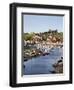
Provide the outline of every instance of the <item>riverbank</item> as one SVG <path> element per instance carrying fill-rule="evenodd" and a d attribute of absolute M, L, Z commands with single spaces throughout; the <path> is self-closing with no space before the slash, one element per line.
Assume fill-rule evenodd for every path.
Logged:
<path fill-rule="evenodd" d="M 57 62 L 52 65 L 53 66 L 55 70 L 50 72 L 55 73 L 63 73 L 63 57 L 61 57 L 61 59 L 57 61 Z"/>
<path fill-rule="evenodd" d="M 41 48 L 37 46 L 27 46 L 24 52 L 24 61 L 34 57 L 43 56 L 50 54 L 50 50 L 54 48 L 48 48 L 50 47 L 46 48 L 42 47 Z"/>
<path fill-rule="evenodd" d="M 29 45 L 31 46 L 27 46 L 24 52 L 24 61 L 31 60 L 33 58 L 35 58 L 41 56 L 49 55 L 51 52 L 52 51 L 53 51 L 55 47 L 52 47 L 54 46 L 50 47 L 42 47 L 44 46 L 40 47 L 42 46 L 39 47 L 38 45 L 33 46 Z M 57 48 L 63 48 L 61 47 L 56 47 Z"/>
<path fill-rule="evenodd" d="M 49 55 L 50 53 L 51 52 L 47 53 L 49 52 L 44 53 L 40 51 L 41 52 L 33 53 L 30 55 L 27 54 L 24 58 L 24 61 L 26 61 L 32 58 L 35 58 L 41 56 Z"/>

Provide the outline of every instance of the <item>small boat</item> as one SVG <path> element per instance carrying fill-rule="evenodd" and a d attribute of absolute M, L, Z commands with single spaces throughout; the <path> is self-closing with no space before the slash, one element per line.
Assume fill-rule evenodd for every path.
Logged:
<path fill-rule="evenodd" d="M 29 58 L 24 58 L 24 61 L 27 61 L 28 59 Z"/>
<path fill-rule="evenodd" d="M 58 63 L 61 63 L 62 61 L 63 60 L 59 60 Z"/>
<path fill-rule="evenodd" d="M 46 53 L 46 55 L 49 55 L 49 53 Z"/>
<path fill-rule="evenodd" d="M 60 58 L 63 59 L 63 57 Z"/>
<path fill-rule="evenodd" d="M 45 54 L 47 53 L 43 53 L 43 56 L 47 55 Z"/>

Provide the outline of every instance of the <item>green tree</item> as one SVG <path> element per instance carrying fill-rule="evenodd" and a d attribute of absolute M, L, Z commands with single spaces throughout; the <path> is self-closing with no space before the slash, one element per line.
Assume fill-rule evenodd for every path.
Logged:
<path fill-rule="evenodd" d="M 24 40 L 28 41 L 26 40 L 32 40 L 34 35 L 36 34 L 32 32 L 33 33 L 24 33 L 23 36 Z"/>

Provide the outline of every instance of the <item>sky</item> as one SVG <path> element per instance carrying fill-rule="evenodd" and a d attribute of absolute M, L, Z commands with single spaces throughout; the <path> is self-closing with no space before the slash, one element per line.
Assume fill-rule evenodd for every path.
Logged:
<path fill-rule="evenodd" d="M 56 30 L 57 28 L 58 32 L 63 32 L 63 16 L 52 16 L 48 15 L 50 16 L 46 15 L 25 15 L 24 13 L 23 18 L 23 25 L 24 33 L 28 33 L 33 32 L 37 33 L 41 32 L 45 32 L 49 30 L 49 29 L 54 30 Z"/>

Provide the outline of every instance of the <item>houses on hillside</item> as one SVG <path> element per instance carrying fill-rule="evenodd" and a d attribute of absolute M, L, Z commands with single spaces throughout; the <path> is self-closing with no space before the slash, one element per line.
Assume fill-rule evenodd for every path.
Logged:
<path fill-rule="evenodd" d="M 62 43 L 59 39 L 58 41 L 57 38 L 51 35 L 46 38 L 48 39 L 44 40 L 42 38 L 42 36 L 41 36 L 36 35 L 32 37 L 32 40 L 29 40 L 25 41 L 24 39 L 24 45 L 26 46 L 28 44 L 41 44 L 45 45 L 43 44 L 48 45 L 53 45 L 57 44 Z"/>

